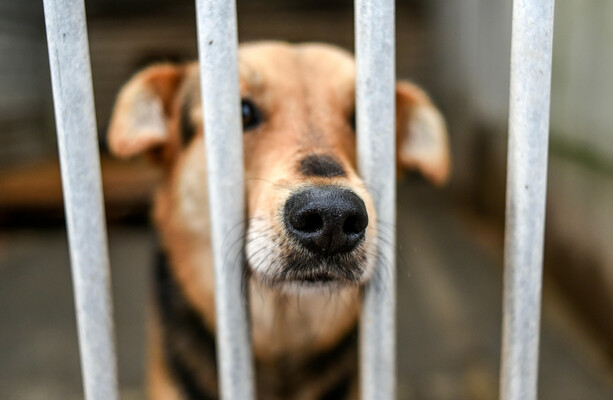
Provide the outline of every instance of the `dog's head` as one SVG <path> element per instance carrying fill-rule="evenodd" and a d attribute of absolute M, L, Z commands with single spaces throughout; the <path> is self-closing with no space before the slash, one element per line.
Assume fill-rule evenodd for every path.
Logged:
<path fill-rule="evenodd" d="M 248 220 L 248 230 L 245 250 L 250 272 L 264 283 L 286 287 L 325 287 L 342 284 L 362 284 L 372 275 L 379 233 L 376 213 L 368 188 L 357 174 L 355 119 L 355 64 L 350 54 L 331 46 L 312 44 L 294 46 L 280 43 L 242 44 L 239 53 L 239 62 Z M 136 75 L 120 92 L 109 130 L 109 146 L 116 155 L 127 157 L 146 152 L 167 170 L 166 179 L 158 194 L 158 203 L 164 203 L 165 222 L 184 232 L 203 237 L 208 235 L 208 221 L 205 157 L 199 79 L 197 65 L 164 65 L 153 66 Z M 442 117 L 423 92 L 412 84 L 401 82 L 397 86 L 397 161 L 399 168 L 415 169 L 438 185 L 446 180 L 450 166 L 446 131 Z"/>

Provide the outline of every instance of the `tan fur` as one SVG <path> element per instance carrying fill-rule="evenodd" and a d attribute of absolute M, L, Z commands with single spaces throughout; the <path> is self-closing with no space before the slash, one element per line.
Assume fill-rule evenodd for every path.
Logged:
<path fill-rule="evenodd" d="M 333 347 L 355 326 L 360 310 L 360 284 L 366 282 L 372 274 L 378 234 L 375 209 L 370 194 L 356 172 L 356 138 L 348 121 L 354 109 L 355 69 L 353 58 L 347 53 L 327 45 L 312 44 L 296 46 L 280 43 L 242 44 L 239 55 L 239 65 L 241 96 L 252 99 L 265 113 L 265 124 L 244 135 L 244 157 L 249 227 L 246 252 L 253 277 L 249 282 L 250 307 L 254 353 L 258 362 L 265 366 L 288 354 L 299 359 Z M 166 178 L 158 189 L 155 200 L 154 219 L 170 261 L 172 273 L 189 301 L 197 310 L 211 330 L 215 331 L 214 282 L 210 248 L 207 179 L 197 65 L 185 66 L 157 65 L 135 76 L 120 93 L 109 130 L 109 145 L 116 155 L 127 157 L 144 152 L 155 155 L 166 172 Z M 331 183 L 349 188 L 364 200 L 369 218 L 364 247 L 368 256 L 360 282 L 333 286 L 323 289 L 302 289 L 299 284 L 271 286 L 266 283 L 278 267 L 269 261 L 279 252 L 292 250 L 277 246 L 274 238 L 285 237 L 280 211 L 291 192 L 304 186 Z M 447 180 L 450 167 L 447 137 L 443 120 L 423 91 L 408 83 L 400 83 L 397 92 L 398 165 L 419 170 L 436 184 Z M 151 329 L 149 379 L 151 397 L 155 399 L 179 398 L 166 371 L 160 347 L 159 328 L 154 321 Z M 307 154 L 332 154 L 346 172 L 346 177 L 323 178 L 302 176 L 297 169 L 298 161 Z M 189 118 L 197 125 L 199 134 L 183 149 L 180 140 L 181 108 L 187 100 L 190 106 Z M 305 400 L 317 395 L 316 387 L 311 394 L 303 393 Z M 266 258 L 258 258 L 263 247 Z"/>
<path fill-rule="evenodd" d="M 405 168 L 418 170 L 437 185 L 442 185 L 447 181 L 451 172 L 451 162 L 448 139 L 445 121 L 423 90 L 408 82 L 399 82 L 397 86 L 396 105 L 397 122 L 398 162 Z"/>
<path fill-rule="evenodd" d="M 160 329 L 159 328 L 159 322 L 152 316 L 148 325 L 148 359 L 147 382 L 147 395 L 150 400 L 181 400 L 181 395 L 179 391 L 173 383 L 164 361 L 163 349 Z"/>
<path fill-rule="evenodd" d="M 176 91 L 181 82 L 184 72 L 184 68 L 170 65 L 160 65 L 143 71 L 135 76 L 120 92 L 109 127 L 108 136 L 109 146 L 118 157 L 130 157 L 149 149 L 162 146 L 170 151 L 175 150 L 173 140 L 168 134 L 168 118 L 171 114 L 171 109 L 175 100 Z"/>

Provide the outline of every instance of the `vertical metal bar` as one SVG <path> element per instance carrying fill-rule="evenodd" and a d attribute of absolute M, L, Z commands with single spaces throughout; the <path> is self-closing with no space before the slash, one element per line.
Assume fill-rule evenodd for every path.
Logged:
<path fill-rule="evenodd" d="M 508 165 L 506 212 L 503 340 L 501 374 L 501 400 L 535 400 L 537 396 L 537 384 L 544 230 L 551 76 L 553 31 L 554 0 L 515 0 L 513 10 Z"/>
<path fill-rule="evenodd" d="M 395 227 L 396 167 L 395 138 L 395 24 L 393 0 L 357 0 L 355 4 L 356 22 L 356 60 L 357 64 L 356 91 L 356 112 L 358 135 L 358 157 L 359 171 L 374 198 L 379 223 L 385 230 L 380 229 L 377 261 L 375 274 L 366 288 L 361 321 L 360 341 L 361 361 L 360 378 L 362 399 L 373 400 L 395 400 L 396 387 L 395 356 L 395 235 L 390 227 Z"/>
<path fill-rule="evenodd" d="M 44 8 L 60 160 L 75 298 L 81 359 L 86 399 L 91 400 L 111 400 L 118 399 L 117 377 L 110 286 L 110 275 L 96 124 L 85 12 L 83 0 L 44 0 Z"/>
<path fill-rule="evenodd" d="M 201 86 L 203 105 L 210 208 L 212 227 L 212 244 L 215 268 L 218 365 L 220 374 L 220 386 L 223 400 L 247 400 L 254 399 L 253 362 L 246 306 L 241 282 L 244 267 L 243 234 L 245 227 L 245 206 L 243 150 L 238 67 L 236 11 L 235 1 L 221 0 L 197 0 L 197 17 Z M 237 247 L 242 253 L 236 258 Z"/>

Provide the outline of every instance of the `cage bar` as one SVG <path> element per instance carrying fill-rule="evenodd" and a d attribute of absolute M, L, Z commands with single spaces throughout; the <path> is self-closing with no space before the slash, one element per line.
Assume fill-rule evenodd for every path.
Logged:
<path fill-rule="evenodd" d="M 395 236 L 396 202 L 395 109 L 395 24 L 393 0 L 357 0 L 355 4 L 356 24 L 356 113 L 359 171 L 373 197 L 378 216 L 379 240 L 375 274 L 367 286 L 364 299 L 360 330 L 360 372 L 361 398 L 369 400 L 395 400 L 396 387 L 395 356 Z"/>
<path fill-rule="evenodd" d="M 61 171 L 76 309 L 81 362 L 86 400 L 118 400 L 117 374 L 113 326 L 109 263 L 96 124 L 84 0 L 44 0 L 44 9 Z"/>
<path fill-rule="evenodd" d="M 244 261 L 245 198 L 244 181 L 243 148 L 238 67 L 238 45 L 235 1 L 221 0 L 197 0 L 197 17 L 201 88 L 204 119 L 213 254 L 215 269 L 218 367 L 219 373 L 221 397 L 226 400 L 248 400 L 254 398 L 253 361 L 246 305 L 242 285 Z"/>
<path fill-rule="evenodd" d="M 506 207 L 503 335 L 500 400 L 537 400 L 537 388 L 539 340 L 546 187 L 553 32 L 554 0 L 514 0 L 513 12 L 508 162 Z"/>

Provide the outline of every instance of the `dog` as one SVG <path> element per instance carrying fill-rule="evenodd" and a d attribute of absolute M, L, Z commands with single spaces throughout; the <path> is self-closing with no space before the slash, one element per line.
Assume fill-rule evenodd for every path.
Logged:
<path fill-rule="evenodd" d="M 245 249 L 245 266 L 258 399 L 340 400 L 357 398 L 357 326 L 362 288 L 373 274 L 380 232 L 372 196 L 357 172 L 355 120 L 355 64 L 352 56 L 344 50 L 325 44 L 292 45 L 279 42 L 243 43 L 238 50 L 244 149 L 245 185 L 247 197 L 247 228 Z M 109 124 L 108 145 L 113 154 L 124 159 L 144 153 L 163 170 L 163 178 L 155 194 L 153 217 L 160 237 L 162 250 L 155 270 L 153 310 L 148 329 L 148 394 L 153 400 L 218 399 L 214 332 L 216 328 L 213 269 L 211 258 L 205 146 L 198 63 L 152 65 L 137 74 L 121 89 Z M 408 82 L 398 82 L 396 90 L 396 129 L 398 170 L 415 170 L 437 185 L 444 183 L 450 172 L 448 137 L 443 118 L 423 90 Z"/>

